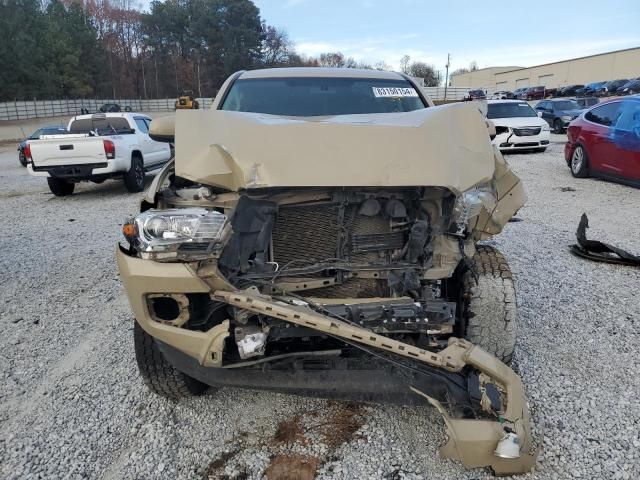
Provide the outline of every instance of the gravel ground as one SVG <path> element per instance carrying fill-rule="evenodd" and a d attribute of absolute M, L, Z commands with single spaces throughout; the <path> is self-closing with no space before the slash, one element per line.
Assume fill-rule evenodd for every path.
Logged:
<path fill-rule="evenodd" d="M 477 479 L 490 477 L 488 470 L 465 471 L 458 463 L 438 458 L 437 447 L 446 439 L 443 423 L 434 409 L 350 404 L 225 388 L 196 399 L 173 404 L 149 393 L 139 379 L 134 359 L 131 316 L 115 267 L 114 250 L 122 218 L 135 211 L 140 195 L 127 194 L 120 181 L 108 181 L 101 185 L 83 184 L 71 198 L 53 198 L 42 179 L 30 177 L 18 163 L 14 146 L 0 146 L 0 285 L 0 477 L 9 479 L 42 478 L 270 478 Z M 575 478 L 640 479 L 640 381 L 637 351 L 640 322 L 640 302 L 636 301 L 640 270 L 627 267 L 593 263 L 573 257 L 568 251 L 581 213 L 587 212 L 592 226 L 588 235 L 640 253 L 639 190 L 593 179 L 573 180 L 562 158 L 562 136 L 555 136 L 546 154 L 511 155 L 508 160 L 524 180 L 530 199 L 519 215 L 521 222 L 511 223 L 494 242 L 508 258 L 516 275 L 521 323 L 514 365 L 522 376 L 540 426 L 544 426 L 544 449 L 535 473 L 522 478 Z"/>

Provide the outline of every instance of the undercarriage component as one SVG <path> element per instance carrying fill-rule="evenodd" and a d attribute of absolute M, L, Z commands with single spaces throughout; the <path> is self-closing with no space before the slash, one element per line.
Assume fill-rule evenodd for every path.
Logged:
<path fill-rule="evenodd" d="M 586 230 L 589 226 L 587 215 L 583 213 L 576 233 L 578 244 L 571 245 L 571 251 L 574 255 L 594 261 L 632 266 L 640 266 L 640 257 L 632 254 L 624 250 L 600 241 L 588 240 L 586 236 Z"/>
<path fill-rule="evenodd" d="M 450 441 L 440 450 L 444 456 L 460 460 L 467 467 L 491 466 L 497 474 L 523 473 L 529 471 L 535 463 L 537 452 L 532 453 L 532 443 L 529 416 L 521 380 L 509 367 L 485 351 L 462 339 L 450 338 L 448 346 L 441 352 L 431 352 L 372 332 L 335 318 L 316 313 L 304 302 L 298 300 L 290 304 L 261 295 L 254 290 L 238 292 L 215 291 L 212 298 L 234 306 L 320 331 L 347 341 L 365 345 L 451 372 L 462 372 L 466 365 L 480 372 L 480 405 L 486 414 L 499 419 L 455 419 L 450 417 L 439 402 L 415 387 L 415 391 L 422 394 L 442 412 L 449 429 Z M 518 436 L 520 446 L 518 458 L 503 458 L 494 454 L 499 443 L 508 432 Z"/>

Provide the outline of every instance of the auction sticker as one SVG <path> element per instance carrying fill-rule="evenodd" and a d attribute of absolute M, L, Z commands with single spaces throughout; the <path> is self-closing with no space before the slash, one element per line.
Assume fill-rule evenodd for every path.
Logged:
<path fill-rule="evenodd" d="M 375 97 L 418 97 L 418 94 L 414 88 L 407 88 L 385 87 L 372 87 L 373 92 Z"/>

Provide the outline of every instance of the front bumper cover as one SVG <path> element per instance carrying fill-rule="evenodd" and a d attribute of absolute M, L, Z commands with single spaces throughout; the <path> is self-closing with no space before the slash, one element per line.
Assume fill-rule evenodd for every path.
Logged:
<path fill-rule="evenodd" d="M 479 404 L 486 413 L 487 419 L 464 419 L 451 417 L 435 397 L 438 389 L 414 378 L 403 384 L 410 385 L 414 394 L 425 397 L 442 413 L 448 429 L 449 442 L 439 450 L 442 456 L 459 460 L 468 468 L 490 466 L 499 475 L 526 473 L 534 467 L 538 452 L 533 449 L 528 409 L 521 380 L 509 367 L 478 347 L 462 339 L 451 338 L 448 347 L 440 352 L 431 352 L 384 336 L 319 313 L 304 305 L 295 305 L 263 295 L 254 290 L 236 291 L 214 290 L 196 274 L 195 266 L 183 263 L 160 263 L 131 257 L 119 247 L 117 254 L 119 270 L 134 313 L 139 324 L 160 343 L 162 351 L 177 367 L 208 383 L 206 370 L 221 373 L 239 386 L 269 388 L 249 373 L 244 386 L 240 377 L 248 372 L 238 372 L 237 376 L 222 367 L 222 354 L 225 340 L 229 335 L 229 321 L 225 321 L 206 332 L 193 331 L 159 323 L 151 318 L 145 299 L 147 294 L 172 293 L 207 293 L 214 299 L 242 309 L 274 317 L 291 323 L 320 331 L 351 343 L 355 343 L 417 362 L 431 371 L 464 378 L 472 373 L 480 379 L 480 395 Z M 514 432 L 519 438 L 519 456 L 515 458 L 502 458 L 493 453 L 506 432 Z M 330 378 L 319 373 L 315 378 L 320 384 Z"/>

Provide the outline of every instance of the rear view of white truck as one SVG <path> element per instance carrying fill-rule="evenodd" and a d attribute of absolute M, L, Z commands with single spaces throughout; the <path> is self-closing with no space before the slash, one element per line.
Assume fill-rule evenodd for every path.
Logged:
<path fill-rule="evenodd" d="M 103 113 L 99 114 L 77 116 L 71 119 L 68 126 L 68 134 L 45 136 L 38 140 L 30 140 L 25 148 L 28 170 L 31 175 L 46 177 L 51 191 L 56 196 L 72 195 L 76 182 L 89 181 L 100 183 L 109 178 L 122 178 L 128 191 L 137 192 L 144 190 L 145 174 L 160 169 L 171 157 L 171 148 L 168 144 L 154 141 L 148 136 L 150 118 L 144 115 L 135 113 Z"/>

